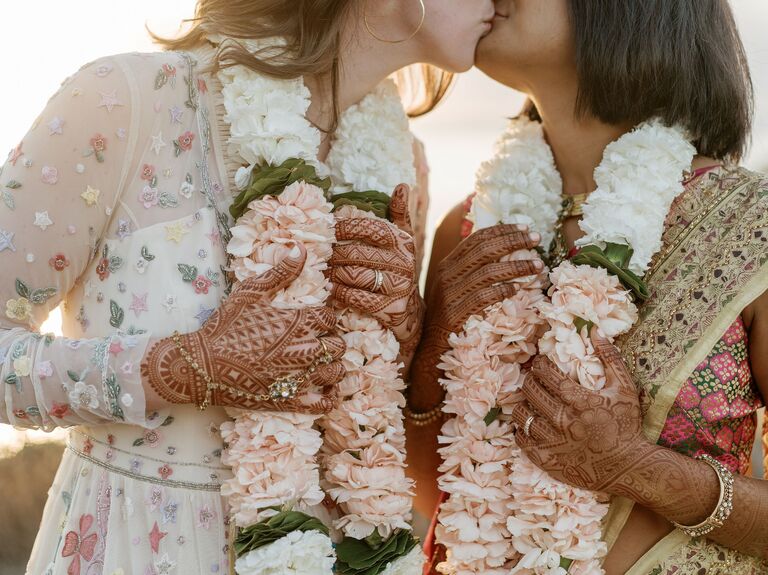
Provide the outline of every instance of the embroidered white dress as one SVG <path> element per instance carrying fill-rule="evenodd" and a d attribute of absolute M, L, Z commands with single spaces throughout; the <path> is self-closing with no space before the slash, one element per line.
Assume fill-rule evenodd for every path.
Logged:
<path fill-rule="evenodd" d="M 207 50 L 193 56 L 175 53 L 131 54 L 109 57 L 87 65 L 65 82 L 0 171 L 0 262 L 5 272 L 0 289 L 6 308 L 0 331 L 1 372 L 0 421 L 23 427 L 71 427 L 63 461 L 53 484 L 27 571 L 31 575 L 143 575 L 223 573 L 228 572 L 227 515 L 218 487 L 230 472 L 219 461 L 223 445 L 217 428 L 227 417 L 222 409 L 210 408 L 202 413 L 192 406 L 177 406 L 160 413 L 146 411 L 140 376 L 141 357 L 153 340 L 198 329 L 222 300 L 226 288 L 222 271 L 226 259 L 217 214 L 226 214 L 231 201 L 237 160 L 224 157 L 228 128 L 221 119 L 220 86 L 213 76 L 197 73 L 199 59 L 211 56 Z M 36 330 L 51 309 L 62 303 L 64 337 L 41 336 Z M 413 200 L 419 240 L 426 211 L 424 194 Z M 417 166 L 421 182 L 425 184 L 426 168 L 417 145 Z"/>

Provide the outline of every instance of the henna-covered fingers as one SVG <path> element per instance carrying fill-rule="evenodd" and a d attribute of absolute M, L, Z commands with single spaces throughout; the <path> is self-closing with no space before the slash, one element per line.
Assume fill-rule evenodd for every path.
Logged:
<path fill-rule="evenodd" d="M 392 222 L 399 229 L 411 236 L 413 235 L 413 228 L 410 213 L 410 187 L 406 184 L 400 184 L 395 189 L 392 195 L 390 203 L 390 218 Z"/>
<path fill-rule="evenodd" d="M 564 407 L 560 396 L 552 395 L 548 389 L 535 378 L 532 374 L 528 374 L 521 389 L 521 393 L 532 409 L 545 418 L 548 424 L 557 427 L 562 425 Z"/>
<path fill-rule="evenodd" d="M 304 267 L 307 255 L 306 248 L 300 243 L 296 243 L 291 254 L 277 265 L 263 274 L 246 279 L 237 286 L 233 292 L 247 293 L 270 297 L 280 290 L 285 288 L 298 278 Z"/>
<path fill-rule="evenodd" d="M 446 299 L 455 299 L 497 283 L 506 282 L 520 278 L 538 274 L 543 268 L 543 262 L 536 260 L 516 260 L 512 261 L 490 263 L 470 273 L 464 282 L 451 284 L 446 295 Z"/>
<path fill-rule="evenodd" d="M 511 420 L 516 426 L 515 438 L 517 443 L 521 447 L 532 445 L 547 438 L 548 434 L 548 424 L 541 415 L 524 402 L 521 402 L 516 405 L 511 414 Z"/>
<path fill-rule="evenodd" d="M 376 270 L 358 266 L 335 266 L 330 269 L 329 276 L 331 282 L 335 284 L 342 284 L 349 287 L 388 296 L 392 296 L 409 291 L 414 285 L 413 278 L 404 277 L 394 272 Z"/>

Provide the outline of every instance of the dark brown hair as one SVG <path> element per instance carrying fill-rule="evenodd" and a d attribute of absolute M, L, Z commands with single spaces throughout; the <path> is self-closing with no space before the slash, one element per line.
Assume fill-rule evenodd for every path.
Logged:
<path fill-rule="evenodd" d="M 579 85 L 575 113 L 591 115 L 608 124 L 638 123 L 659 116 L 669 125 L 682 125 L 692 135 L 699 154 L 738 162 L 746 150 L 750 140 L 753 112 L 753 89 L 745 52 L 728 0 L 568 0 Z"/>
<path fill-rule="evenodd" d="M 335 107 L 340 65 L 339 59 L 342 29 L 355 10 L 360 9 L 359 0 L 198 0 L 194 18 L 186 22 L 192 26 L 177 38 L 161 38 L 151 33 L 154 39 L 166 49 L 183 51 L 196 48 L 205 43 L 207 36 L 215 34 L 236 39 L 222 43 L 217 56 L 217 67 L 240 65 L 273 77 L 288 79 L 311 74 L 331 74 Z M 416 65 L 398 75 L 396 79 L 402 92 L 409 96 L 412 103 L 409 113 L 413 116 L 422 115 L 432 110 L 445 95 L 454 75 L 429 65 Z M 278 36 L 287 39 L 285 50 L 251 54 L 237 40 L 270 38 Z"/>

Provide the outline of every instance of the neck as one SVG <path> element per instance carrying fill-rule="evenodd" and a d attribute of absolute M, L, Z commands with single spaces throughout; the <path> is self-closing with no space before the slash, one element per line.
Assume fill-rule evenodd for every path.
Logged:
<path fill-rule="evenodd" d="M 594 170 L 601 163 L 605 147 L 631 129 L 630 125 L 621 126 L 606 124 L 592 117 L 574 118 L 575 91 L 550 91 L 544 96 L 531 95 L 542 118 L 545 136 L 552 150 L 556 165 L 563 180 L 563 193 L 571 195 L 589 193 L 595 189 Z"/>
<path fill-rule="evenodd" d="M 387 44 L 376 40 L 364 31 L 354 30 L 342 39 L 341 62 L 337 89 L 338 107 L 341 112 L 357 103 L 370 93 L 386 78 L 400 69 L 416 62 L 418 59 L 410 42 L 399 44 Z M 309 118 L 319 126 L 328 126 L 332 121 L 334 112 L 332 82 L 330 74 L 304 78 L 312 94 L 312 104 L 309 111 Z"/>

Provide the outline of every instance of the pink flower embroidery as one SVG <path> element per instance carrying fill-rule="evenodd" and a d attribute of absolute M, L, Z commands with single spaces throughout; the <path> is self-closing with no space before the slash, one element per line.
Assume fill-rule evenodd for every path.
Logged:
<path fill-rule="evenodd" d="M 56 271 L 60 272 L 70 265 L 69 261 L 64 254 L 59 253 L 52 257 L 49 261 L 49 265 Z"/>
<path fill-rule="evenodd" d="M 175 155 L 178 156 L 184 151 L 189 151 L 192 147 L 195 136 L 191 131 L 187 131 L 179 136 L 178 139 L 174 140 Z"/>
<path fill-rule="evenodd" d="M 206 277 L 202 275 L 198 275 L 196 279 L 193 282 L 193 286 L 197 294 L 208 294 L 209 289 L 213 282 Z"/>
<path fill-rule="evenodd" d="M 75 556 L 67 571 L 67 575 L 80 575 L 81 571 L 81 558 L 89 562 L 93 558 L 98 537 L 96 533 L 86 535 L 93 523 L 94 517 L 89 514 L 85 514 L 80 517 L 79 524 L 79 533 L 73 530 L 68 532 L 65 537 L 64 545 L 62 551 L 62 557 L 66 557 Z"/>
<path fill-rule="evenodd" d="M 172 468 L 167 464 L 165 464 L 159 468 L 158 469 L 158 473 L 161 477 L 163 480 L 167 480 L 173 473 L 173 472 Z"/>
<path fill-rule="evenodd" d="M 156 169 L 154 165 L 148 164 L 144 164 L 142 168 L 141 175 L 141 179 L 147 181 L 151 181 L 155 174 Z"/>
<path fill-rule="evenodd" d="M 175 66 L 168 64 L 162 64 L 162 69 L 165 75 L 169 78 L 173 77 L 175 76 L 177 71 L 176 70 Z"/>
<path fill-rule="evenodd" d="M 109 264 L 109 260 L 106 258 L 102 258 L 96 268 L 97 275 L 98 275 L 101 281 L 105 281 L 110 275 Z"/>
<path fill-rule="evenodd" d="M 50 185 L 55 185 L 58 181 L 58 171 L 56 167 L 50 166 L 44 166 L 41 171 L 41 179 L 43 183 Z"/>
<path fill-rule="evenodd" d="M 201 78 L 198 78 L 197 82 L 198 92 L 199 90 L 200 94 L 204 94 L 207 93 L 208 89 L 207 85 L 205 80 Z"/>
<path fill-rule="evenodd" d="M 139 202 L 147 209 L 157 205 L 159 201 L 158 189 L 145 185 L 139 195 Z"/>
<path fill-rule="evenodd" d="M 83 445 L 83 451 L 86 455 L 90 455 L 92 451 L 93 447 L 93 444 L 90 438 L 86 438 L 86 439 Z"/>
<path fill-rule="evenodd" d="M 49 414 L 53 417 L 58 419 L 62 419 L 69 411 L 69 404 L 64 404 L 53 402 L 53 407 L 49 410 Z"/>

